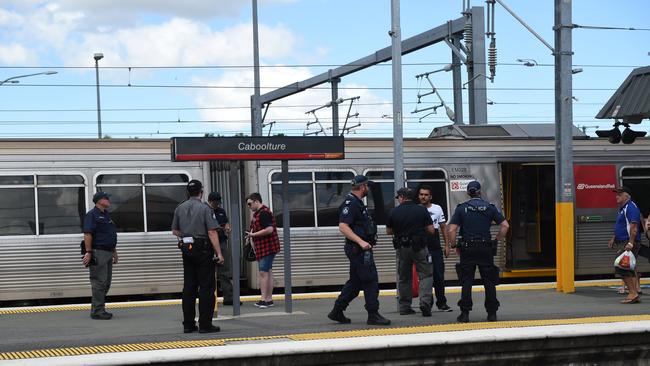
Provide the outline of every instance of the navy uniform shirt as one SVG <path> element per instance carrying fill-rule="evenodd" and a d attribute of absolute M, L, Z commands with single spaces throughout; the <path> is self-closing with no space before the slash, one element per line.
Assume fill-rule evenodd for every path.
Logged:
<path fill-rule="evenodd" d="M 461 226 L 460 233 L 463 239 L 467 241 L 483 240 L 486 241 L 491 240 L 490 228 L 493 221 L 498 225 L 506 219 L 503 216 L 494 205 L 486 201 L 479 197 L 476 197 L 458 205 L 449 223 Z"/>
<path fill-rule="evenodd" d="M 201 202 L 200 198 L 196 197 L 191 197 L 175 208 L 172 224 L 172 230 L 179 230 L 183 236 L 191 236 L 197 238 L 207 238 L 207 234 L 208 230 L 215 230 L 220 226 L 211 208 L 205 204 Z"/>
<path fill-rule="evenodd" d="M 614 230 L 615 236 L 615 241 L 630 241 L 630 224 L 635 223 L 637 224 L 637 230 L 635 242 L 639 241 L 641 237 L 641 214 L 639 209 L 635 203 L 630 199 L 626 204 L 619 208 Z"/>
<path fill-rule="evenodd" d="M 343 223 L 348 224 L 359 237 L 373 245 L 376 243 L 376 226 L 374 222 L 362 200 L 357 197 L 352 193 L 348 193 L 339 209 L 340 210 L 339 223 Z"/>
<path fill-rule="evenodd" d="M 107 210 L 103 212 L 95 206 L 94 208 L 87 213 L 84 219 L 83 232 L 88 233 L 92 235 L 92 244 L 93 248 L 98 248 L 111 250 L 115 248 L 117 241 L 116 227 Z"/>
<path fill-rule="evenodd" d="M 220 226 L 217 231 L 220 243 L 226 243 L 227 241 L 227 235 L 223 228 L 229 221 L 225 210 L 221 207 L 213 208 L 213 212 Z"/>
<path fill-rule="evenodd" d="M 419 235 L 423 235 L 426 233 L 425 228 L 433 223 L 431 216 L 426 208 L 412 201 L 404 201 L 404 202 L 392 210 L 388 219 L 386 226 L 393 229 L 395 236 Z"/>

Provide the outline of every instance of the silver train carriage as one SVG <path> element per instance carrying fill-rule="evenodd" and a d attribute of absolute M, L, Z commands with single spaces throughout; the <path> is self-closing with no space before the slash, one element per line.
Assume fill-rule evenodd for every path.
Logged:
<path fill-rule="evenodd" d="M 92 195 L 97 189 L 112 192 L 112 214 L 118 226 L 119 264 L 115 267 L 111 295 L 133 295 L 180 292 L 182 285 L 182 264 L 170 228 L 172 209 L 185 198 L 185 183 L 195 177 L 206 182 L 206 190 L 220 190 L 226 209 L 233 201 L 241 207 L 244 230 L 251 215 L 243 207 L 243 196 L 258 190 L 281 226 L 282 197 L 279 162 L 248 162 L 240 164 L 238 192 L 230 192 L 228 182 L 231 164 L 219 162 L 170 162 L 169 140 L 5 140 L 0 144 L 0 301 L 89 296 L 88 272 L 80 264 L 81 221 L 85 212 L 92 207 Z M 441 138 L 405 140 L 405 182 L 412 188 L 426 183 L 433 188 L 435 201 L 442 206 L 447 218 L 457 204 L 468 199 L 463 186 L 476 178 L 483 184 L 483 196 L 503 211 L 512 226 L 507 239 L 499 249 L 495 259 L 503 277 L 527 277 L 554 276 L 555 252 L 554 140 L 548 137 L 530 136 L 494 136 L 479 132 L 478 137 L 461 134 L 450 134 Z M 346 139 L 346 159 L 341 161 L 295 161 L 289 163 L 292 255 L 292 282 L 294 286 L 340 285 L 347 279 L 348 264 L 343 252 L 343 239 L 337 228 L 338 208 L 355 174 L 368 174 L 376 183 L 366 201 L 379 225 L 380 237 L 376 257 L 381 283 L 395 282 L 395 254 L 383 223 L 394 202 L 392 139 Z M 650 211 L 650 192 L 646 188 L 650 182 L 650 140 L 639 139 L 632 145 L 612 145 L 603 140 L 578 137 L 573 141 L 576 170 L 575 247 L 576 275 L 612 274 L 614 254 L 606 244 L 611 235 L 616 212 L 611 186 L 621 184 L 629 185 L 645 217 Z M 241 277 L 249 288 L 257 288 L 256 264 L 242 263 Z M 276 287 L 283 287 L 282 251 L 274 263 Z M 459 258 L 453 253 L 446 260 L 446 278 L 455 279 L 454 265 Z M 641 272 L 650 268 L 643 258 L 639 261 Z"/>

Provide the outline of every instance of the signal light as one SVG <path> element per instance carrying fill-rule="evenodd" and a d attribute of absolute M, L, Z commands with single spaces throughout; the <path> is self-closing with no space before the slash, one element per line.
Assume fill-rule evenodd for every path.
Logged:
<path fill-rule="evenodd" d="M 644 131 L 635 131 L 629 128 L 628 123 L 616 121 L 614 125 L 614 128 L 610 130 L 596 130 L 597 137 L 608 138 L 609 143 L 616 144 L 622 141 L 625 144 L 632 144 L 637 137 L 644 137 L 647 133 Z M 619 127 L 621 125 L 625 127 L 623 133 L 620 132 Z"/>
<path fill-rule="evenodd" d="M 622 142 L 625 144 L 632 144 L 638 136 L 639 137 L 643 137 L 647 134 L 646 133 L 645 131 L 634 131 L 632 130 L 628 127 L 626 127 L 622 134 Z"/>

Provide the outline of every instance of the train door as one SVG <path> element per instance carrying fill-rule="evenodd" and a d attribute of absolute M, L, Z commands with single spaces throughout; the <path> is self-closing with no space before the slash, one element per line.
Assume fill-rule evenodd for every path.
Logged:
<path fill-rule="evenodd" d="M 548 164 L 504 163 L 502 167 L 504 202 L 504 213 L 511 226 L 506 247 L 505 270 L 504 277 L 549 275 L 554 273 L 556 256 L 555 251 L 555 204 L 554 181 L 554 165 Z"/>

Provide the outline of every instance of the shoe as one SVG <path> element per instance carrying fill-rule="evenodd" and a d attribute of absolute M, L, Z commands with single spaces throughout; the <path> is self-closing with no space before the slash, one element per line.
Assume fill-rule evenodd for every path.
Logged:
<path fill-rule="evenodd" d="M 107 312 L 103 312 L 105 313 L 95 314 L 91 315 L 91 318 L 97 320 L 108 320 L 112 319 L 113 315 L 113 314 Z"/>
<path fill-rule="evenodd" d="M 493 322 L 497 321 L 497 316 L 496 312 L 488 312 L 487 321 L 489 322 Z"/>
<path fill-rule="evenodd" d="M 463 323 L 468 323 L 469 321 L 469 312 L 465 311 L 462 311 L 460 315 L 457 317 L 457 321 Z"/>
<path fill-rule="evenodd" d="M 347 324 L 351 323 L 351 320 L 345 316 L 342 310 L 337 308 L 335 308 L 326 316 L 330 319 L 339 323 L 343 324 Z"/>
<path fill-rule="evenodd" d="M 447 304 L 443 304 L 438 306 L 437 305 L 438 310 L 442 312 L 452 312 L 453 310 Z"/>
<path fill-rule="evenodd" d="M 638 294 L 637 296 L 631 299 L 627 299 L 627 298 L 621 301 L 622 304 L 631 304 L 640 302 L 640 298 Z"/>
<path fill-rule="evenodd" d="M 267 308 L 268 307 L 274 307 L 274 303 L 271 299 L 271 301 L 265 302 Z"/>
<path fill-rule="evenodd" d="M 369 313 L 367 321 L 368 326 L 369 325 L 390 325 L 391 321 L 385 318 L 378 313 Z"/>
<path fill-rule="evenodd" d="M 211 326 L 204 328 L 199 328 L 199 333 L 215 333 L 220 331 L 220 327 L 212 325 Z"/>
<path fill-rule="evenodd" d="M 409 309 L 400 310 L 400 315 L 408 315 L 415 314 L 415 311 L 411 308 L 407 308 Z"/>
<path fill-rule="evenodd" d="M 195 325 L 191 325 L 193 326 L 184 326 L 184 328 L 183 332 L 185 333 L 189 333 L 196 332 L 198 329 L 199 328 Z"/>
<path fill-rule="evenodd" d="M 226 306 L 232 306 L 233 304 L 233 300 L 224 300 L 223 305 Z M 243 305 L 243 302 L 240 301 L 240 306 Z"/>
<path fill-rule="evenodd" d="M 257 302 L 254 305 L 259 308 L 262 309 L 263 309 L 268 307 L 266 302 L 261 300 Z"/>
<path fill-rule="evenodd" d="M 420 307 L 421 312 L 423 317 L 431 317 L 432 313 L 430 308 L 424 307 Z"/>

